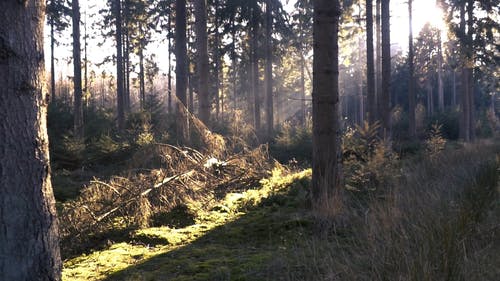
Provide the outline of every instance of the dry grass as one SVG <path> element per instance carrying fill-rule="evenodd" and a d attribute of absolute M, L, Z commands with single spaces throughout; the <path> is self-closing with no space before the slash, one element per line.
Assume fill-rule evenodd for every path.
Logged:
<path fill-rule="evenodd" d="M 347 224 L 341 224 L 334 220 L 331 224 L 322 224 L 322 231 L 320 235 L 304 241 L 304 245 L 298 245 L 289 267 L 287 280 L 416 280 L 499 280 L 500 275 L 498 254 L 500 237 L 498 220 L 500 211 L 498 183 L 499 175 L 499 146 L 479 144 L 428 158 L 423 161 L 403 163 L 402 170 L 403 177 L 396 182 L 385 187 L 382 195 L 378 192 L 362 204 L 354 203 L 346 213 L 350 214 Z"/>

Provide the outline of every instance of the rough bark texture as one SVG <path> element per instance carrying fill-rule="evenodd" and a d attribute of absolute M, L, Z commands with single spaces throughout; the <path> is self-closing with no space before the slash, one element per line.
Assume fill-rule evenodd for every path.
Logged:
<path fill-rule="evenodd" d="M 367 42 L 366 40 L 367 48 L 367 104 L 367 117 L 369 122 L 372 123 L 376 121 L 375 116 L 376 109 L 375 96 L 375 72 L 374 65 L 373 28 L 373 0 L 366 0 L 366 34 Z"/>
<path fill-rule="evenodd" d="M 390 122 L 391 114 L 390 102 L 391 86 L 391 61 L 390 38 L 390 0 L 382 0 L 381 6 L 381 10 L 382 36 L 382 90 L 379 97 L 380 105 L 380 110 L 382 125 L 384 132 L 384 136 L 390 138 L 391 134 L 391 126 Z"/>
<path fill-rule="evenodd" d="M 81 55 L 80 32 L 80 9 L 78 0 L 72 0 L 72 26 L 73 32 L 72 36 L 73 44 L 73 57 L 74 75 L 73 79 L 74 95 L 74 136 L 77 138 L 83 138 L 84 134 L 83 119 L 82 87 Z"/>
<path fill-rule="evenodd" d="M 177 136 L 180 141 L 188 141 L 188 128 L 186 107 L 187 105 L 187 74 L 188 70 L 187 65 L 187 56 L 186 33 L 186 0 L 176 0 L 176 15 L 175 19 L 176 33 L 175 47 L 176 65 L 176 88 L 177 104 Z"/>
<path fill-rule="evenodd" d="M 116 45 L 117 55 L 116 59 L 117 75 L 116 84 L 117 82 L 117 112 L 118 130 L 123 131 L 125 127 L 125 113 L 124 108 L 125 104 L 124 97 L 124 84 L 123 73 L 124 75 L 123 66 L 122 43 L 122 27 L 121 4 L 121 0 L 114 0 L 115 25 L 116 39 Z"/>
<path fill-rule="evenodd" d="M 273 97 L 273 89 L 272 66 L 272 28 L 273 30 L 272 7 L 271 0 L 267 0 L 266 5 L 266 30 L 265 49 L 266 63 L 265 67 L 266 99 L 266 136 L 268 140 L 271 140 L 272 138 L 274 126 Z"/>
<path fill-rule="evenodd" d="M 196 21 L 195 30 L 196 34 L 197 54 L 198 85 L 199 107 L 199 115 L 200 119 L 205 125 L 209 125 L 210 113 L 211 109 L 209 95 L 209 88 L 208 84 L 209 72 L 208 44 L 207 33 L 207 9 L 206 0 L 197 0 L 194 2 L 195 6 L 195 13 Z"/>
<path fill-rule="evenodd" d="M 0 280 L 19 281 L 52 281 L 61 279 L 61 262 L 58 242 L 58 231 L 54 198 L 50 181 L 50 172 L 46 123 L 47 92 L 44 86 L 43 35 L 45 1 L 28 0 L 30 1 L 2 0 L 0 4 L 0 156 Z"/>
<path fill-rule="evenodd" d="M 331 200 L 340 191 L 342 182 L 340 140 L 339 114 L 338 69 L 338 22 L 340 14 L 339 1 L 323 0 L 314 0 L 314 33 L 313 37 L 314 43 L 313 76 L 313 162 L 312 167 L 313 171 L 312 182 L 313 199 L 317 208 L 329 207 Z"/>
<path fill-rule="evenodd" d="M 409 102 L 409 136 L 413 138 L 416 134 L 416 124 L 415 111 L 416 103 L 415 92 L 414 55 L 413 37 L 412 18 L 413 13 L 412 12 L 412 0 L 408 0 L 409 18 L 409 52 L 408 56 L 409 70 L 409 88 L 408 92 L 409 98 L 408 96 Z"/>

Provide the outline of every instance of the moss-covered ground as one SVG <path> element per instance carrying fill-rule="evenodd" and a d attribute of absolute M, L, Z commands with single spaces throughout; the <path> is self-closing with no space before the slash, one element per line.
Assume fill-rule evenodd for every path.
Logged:
<path fill-rule="evenodd" d="M 275 170 L 270 178 L 261 181 L 261 186 L 239 193 L 229 193 L 221 200 L 209 208 L 198 206 L 193 202 L 175 214 L 175 218 L 165 218 L 180 223 L 170 224 L 166 222 L 161 226 L 137 230 L 127 237 L 122 237 L 120 242 L 108 241 L 108 247 L 67 260 L 64 264 L 63 280 L 281 280 L 285 262 L 283 260 L 296 245 L 302 241 L 312 221 L 305 205 L 311 170 L 284 176 L 279 170 Z"/>

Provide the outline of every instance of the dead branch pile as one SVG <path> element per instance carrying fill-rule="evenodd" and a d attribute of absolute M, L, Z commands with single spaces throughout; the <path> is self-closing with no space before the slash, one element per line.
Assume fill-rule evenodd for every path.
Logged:
<path fill-rule="evenodd" d="M 212 154 L 205 153 L 186 147 L 180 147 L 164 144 L 155 144 L 142 151 L 131 159 L 132 165 L 140 163 L 140 159 L 153 155 L 162 159 L 161 168 L 147 171 L 134 172 L 126 177 L 116 176 L 105 182 L 96 179 L 83 189 L 79 197 L 75 200 L 64 204 L 59 218 L 61 235 L 63 239 L 63 248 L 66 243 L 75 244 L 88 243 L 90 237 L 102 234 L 115 229 L 123 229 L 147 226 L 153 215 L 171 210 L 178 205 L 195 201 L 208 203 L 216 197 L 234 189 L 249 188 L 256 185 L 260 179 L 266 177 L 272 168 L 273 162 L 268 155 L 267 146 L 261 146 L 253 150 L 245 149 L 238 153 L 231 155 L 223 155 L 219 152 L 216 159 Z"/>

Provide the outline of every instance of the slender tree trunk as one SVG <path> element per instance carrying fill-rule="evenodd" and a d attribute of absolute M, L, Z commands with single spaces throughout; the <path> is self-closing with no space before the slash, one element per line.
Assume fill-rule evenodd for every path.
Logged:
<path fill-rule="evenodd" d="M 210 105 L 208 80 L 209 76 L 208 40 L 207 35 L 207 11 L 206 0 L 194 0 L 196 22 L 195 26 L 197 51 L 198 88 L 199 108 L 199 113 L 200 119 L 205 125 L 209 126 L 211 106 Z"/>
<path fill-rule="evenodd" d="M 117 86 L 117 94 L 116 98 L 117 104 L 117 118 L 118 128 L 121 133 L 125 128 L 124 91 L 124 81 L 123 77 L 124 71 L 123 71 L 122 40 L 122 31 L 121 0 L 114 0 L 115 25 L 116 39 L 116 44 L 117 54 L 116 58 L 117 76 L 116 82 Z"/>
<path fill-rule="evenodd" d="M 123 29 L 125 33 L 123 37 L 123 50 L 124 58 L 122 59 L 123 63 L 123 76 L 124 94 L 123 98 L 124 102 L 124 110 L 125 114 L 130 113 L 131 107 L 130 98 L 131 94 L 130 79 L 131 66 L 130 57 L 130 33 L 127 26 L 127 19 L 124 23 Z M 125 1 L 126 4 L 129 1 Z"/>
<path fill-rule="evenodd" d="M 408 0 L 409 18 L 409 53 L 408 57 L 409 69 L 409 88 L 408 92 L 409 96 L 408 95 L 409 105 L 409 137 L 416 137 L 416 124 L 415 109 L 416 105 L 415 88 L 415 82 L 414 55 L 413 36 L 412 19 L 413 15 L 412 6 L 412 0 Z"/>
<path fill-rule="evenodd" d="M 315 207 L 324 211 L 331 210 L 335 207 L 332 198 L 338 196 L 341 191 L 342 179 L 340 139 L 339 113 L 338 70 L 338 22 L 340 14 L 340 6 L 338 0 L 315 0 L 314 5 L 314 27 L 313 38 L 314 42 L 313 79 L 313 163 L 312 190 Z"/>
<path fill-rule="evenodd" d="M 231 25 L 232 25 L 231 36 L 233 44 L 231 46 L 232 61 L 231 65 L 232 69 L 232 78 L 233 102 L 234 110 L 237 110 L 238 106 L 237 101 L 237 72 L 236 59 L 237 61 L 236 54 L 236 34 L 235 30 L 236 28 L 234 20 L 234 18 L 232 18 Z"/>
<path fill-rule="evenodd" d="M 474 24 L 474 11 L 473 13 L 474 5 L 475 0 L 467 0 L 467 13 L 468 17 L 467 22 L 467 40 L 468 44 L 467 49 L 467 75 L 468 82 L 467 87 L 468 104 L 469 108 L 468 110 L 469 116 L 469 129 L 470 141 L 474 141 L 476 137 L 475 130 L 475 113 L 474 90 L 474 63 L 475 65 L 474 56 L 473 36 Z"/>
<path fill-rule="evenodd" d="M 266 13 L 265 17 L 266 21 L 265 53 L 266 59 L 265 72 L 266 94 L 266 131 L 267 139 L 271 140 L 273 134 L 274 126 L 273 98 L 273 89 L 272 66 L 272 31 L 273 27 L 272 8 L 271 0 L 266 0 Z"/>
<path fill-rule="evenodd" d="M 438 33 L 438 55 L 437 53 L 438 59 L 438 67 L 437 71 L 438 77 L 438 106 L 439 112 L 443 112 L 444 110 L 444 96 L 443 81 L 442 74 L 443 60 L 441 36 L 441 30 L 439 30 Z"/>
<path fill-rule="evenodd" d="M 172 16 L 172 12 L 170 12 L 168 16 L 167 38 L 168 40 L 168 92 L 167 102 L 168 106 L 168 112 L 172 114 L 172 68 L 171 64 L 172 60 L 171 61 L 172 48 L 171 37 L 172 27 L 171 22 Z"/>
<path fill-rule="evenodd" d="M 389 138 L 391 137 L 391 109 L 390 105 L 391 85 L 391 60 L 390 37 L 390 0 L 382 0 L 381 7 L 382 17 L 381 21 L 382 25 L 382 90 L 380 98 L 380 110 L 382 123 L 382 127 L 384 131 L 385 136 Z"/>
<path fill-rule="evenodd" d="M 257 17 L 257 12 L 258 6 L 252 7 L 251 26 L 251 41 L 250 45 L 251 57 L 251 73 L 252 83 L 251 81 L 252 89 L 252 94 L 254 98 L 254 107 L 253 105 L 254 113 L 254 128 L 259 136 L 261 125 L 260 100 L 259 89 L 259 70 L 258 47 L 258 39 L 259 25 Z"/>
<path fill-rule="evenodd" d="M 74 76 L 73 80 L 74 90 L 74 136 L 81 139 L 84 135 L 83 118 L 82 90 L 81 60 L 80 39 L 80 9 L 78 0 L 72 0 L 72 15 L 73 37 L 73 54 Z"/>
<path fill-rule="evenodd" d="M 455 108 L 457 103 L 456 98 L 457 97 L 456 90 L 456 69 L 453 69 L 452 72 L 452 104 L 453 108 Z"/>
<path fill-rule="evenodd" d="M 51 102 L 54 102 L 56 98 L 56 93 L 55 72 L 55 58 L 54 54 L 55 48 L 55 40 L 54 23 L 52 18 L 50 25 L 51 30 L 50 33 L 51 42 L 50 40 L 51 51 L 50 49 L 51 54 L 50 58 L 51 68 L 51 94 L 50 99 L 51 97 Z"/>
<path fill-rule="evenodd" d="M 61 270 L 62 266 L 59 249 L 58 226 L 55 204 L 50 178 L 50 167 L 46 121 L 48 99 L 44 81 L 43 37 L 45 1 L 26 0 L 28 1 L 2 0 L 0 6 L 0 109 L 2 116 L 0 120 L 0 271 L 0 280 L 53 281 L 61 280 Z"/>
<path fill-rule="evenodd" d="M 215 0 L 214 4 L 215 10 L 215 25 L 214 38 L 215 44 L 213 52 L 213 58 L 215 65 L 214 73 L 213 76 L 215 80 L 214 85 L 215 85 L 214 90 L 215 101 L 216 113 L 216 117 L 215 115 L 216 120 L 219 120 L 221 111 L 221 100 L 222 96 L 220 96 L 220 69 L 221 63 L 219 47 L 220 43 L 220 30 L 219 32 L 220 24 L 219 19 L 220 15 L 219 10 L 220 9 L 219 4 L 219 0 Z"/>
<path fill-rule="evenodd" d="M 381 47 L 382 43 L 381 34 L 381 4 L 382 0 L 376 0 L 376 18 L 375 23 L 376 43 L 375 52 L 376 56 L 375 61 L 375 103 L 374 107 L 376 110 L 374 114 L 374 120 L 381 120 L 382 116 L 380 106 L 380 101 L 382 90 L 382 73 L 381 66 L 382 58 Z"/>
<path fill-rule="evenodd" d="M 375 93 L 375 75 L 374 64 L 373 33 L 373 0 L 366 0 L 366 26 L 367 58 L 367 103 L 368 101 L 367 110 L 367 117 L 370 124 L 376 121 L 375 114 L 376 110 Z"/>
<path fill-rule="evenodd" d="M 87 46 L 88 46 L 87 39 L 87 12 L 85 9 L 84 16 L 84 86 L 83 91 L 85 95 L 86 105 L 88 107 L 89 98 L 88 95 L 90 92 L 88 88 L 88 65 Z"/>
<path fill-rule="evenodd" d="M 144 62 L 143 49 L 141 45 L 139 48 L 139 88 L 141 103 L 141 107 L 144 111 L 145 107 L 145 101 L 146 103 L 145 96 L 145 81 L 144 66 Z"/>
<path fill-rule="evenodd" d="M 188 122 L 186 109 L 187 105 L 187 75 L 188 77 L 187 58 L 186 21 L 186 0 L 176 0 L 176 15 L 175 19 L 176 35 L 175 56 L 176 54 L 176 95 L 178 100 L 177 103 L 177 136 L 181 142 L 186 142 L 189 140 L 188 127 Z"/>

